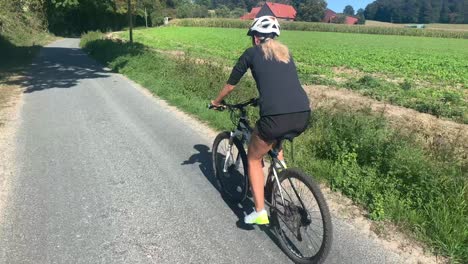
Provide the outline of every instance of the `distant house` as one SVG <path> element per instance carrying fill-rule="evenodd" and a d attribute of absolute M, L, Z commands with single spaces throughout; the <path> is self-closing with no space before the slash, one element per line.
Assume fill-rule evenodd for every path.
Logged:
<path fill-rule="evenodd" d="M 334 18 L 338 16 L 338 14 L 333 11 L 329 9 L 328 8 L 325 12 L 324 18 L 323 18 L 322 22 L 327 23 L 332 23 Z M 345 20 L 345 24 L 352 25 L 356 24 L 358 23 L 358 19 L 354 17 L 350 16 L 346 16 Z"/>
<path fill-rule="evenodd" d="M 354 17 L 348 16 L 346 16 L 345 24 L 352 25 L 354 25 L 358 23 L 359 19 Z"/>
<path fill-rule="evenodd" d="M 329 9 L 326 9 L 324 17 L 322 21 L 322 22 L 327 23 L 331 23 L 333 18 L 334 18 L 338 15 L 335 12 Z"/>
<path fill-rule="evenodd" d="M 281 20 L 294 20 L 296 16 L 297 13 L 293 6 L 288 5 L 268 2 L 266 2 L 262 7 L 258 7 L 252 8 L 251 12 L 246 14 L 240 18 L 243 19 L 249 19 L 249 20 L 263 16 L 273 16 Z"/>
<path fill-rule="evenodd" d="M 241 19 L 248 20 L 252 20 L 256 17 L 259 12 L 261 8 L 262 7 L 256 7 L 252 8 L 251 12 L 246 14 L 239 18 Z"/>

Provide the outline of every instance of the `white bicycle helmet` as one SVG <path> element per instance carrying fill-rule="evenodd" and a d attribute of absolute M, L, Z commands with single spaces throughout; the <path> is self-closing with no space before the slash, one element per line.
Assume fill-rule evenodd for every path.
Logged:
<path fill-rule="evenodd" d="M 274 34 L 277 36 L 281 35 L 280 34 L 280 26 L 276 17 L 270 16 L 261 16 L 263 17 L 256 18 L 251 25 L 251 26 L 247 34 L 249 36 L 253 36 L 255 32 L 257 32 L 263 34 Z"/>

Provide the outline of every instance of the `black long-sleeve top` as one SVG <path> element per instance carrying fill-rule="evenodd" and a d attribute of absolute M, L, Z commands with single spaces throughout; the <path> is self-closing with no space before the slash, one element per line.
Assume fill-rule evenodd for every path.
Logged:
<path fill-rule="evenodd" d="M 227 83 L 235 86 L 250 67 L 253 76 L 256 82 L 259 95 L 260 116 L 265 116 L 292 113 L 310 111 L 309 100 L 299 81 L 297 71 L 292 56 L 287 64 L 274 59 L 266 60 L 260 46 L 255 46 L 248 49 L 241 55 L 233 69 Z"/>

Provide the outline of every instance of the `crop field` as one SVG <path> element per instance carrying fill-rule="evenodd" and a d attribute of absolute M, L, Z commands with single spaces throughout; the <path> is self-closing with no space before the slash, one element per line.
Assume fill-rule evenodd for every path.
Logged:
<path fill-rule="evenodd" d="M 438 30 L 459 31 L 468 31 L 468 24 L 446 24 L 433 23 L 429 24 L 425 24 L 425 29 Z M 366 20 L 365 26 L 380 27 L 392 27 L 403 28 L 407 25 L 412 24 L 416 24 L 414 23 L 399 24 L 393 23 L 383 22 L 370 20 Z"/>
<path fill-rule="evenodd" d="M 349 25 L 314 22 L 300 22 L 296 21 L 292 22 L 285 21 L 281 23 L 283 30 L 300 31 L 329 32 L 349 33 L 358 34 L 370 34 L 385 35 L 408 36 L 430 37 L 443 38 L 453 38 L 468 39 L 468 31 L 464 30 L 459 30 L 467 27 L 467 25 L 426 24 L 424 30 L 413 28 L 407 28 L 405 24 L 396 24 L 372 21 L 366 21 L 366 25 Z M 245 29 L 250 25 L 251 21 L 235 19 L 217 18 L 187 18 L 183 19 L 177 19 L 171 20 L 170 24 L 174 26 L 194 27 L 236 28 Z"/>
<path fill-rule="evenodd" d="M 468 31 L 468 24 L 440 24 L 434 23 L 436 24 L 430 24 L 426 25 L 426 28 L 431 29 L 443 30 L 458 31 Z"/>
<path fill-rule="evenodd" d="M 458 39 L 373 35 L 341 33 L 292 31 L 283 31 L 279 39 L 289 47 L 295 59 L 303 84 L 323 84 L 352 89 L 359 91 L 363 94 L 374 98 L 439 116 L 450 118 L 462 123 L 468 123 L 468 91 L 468 40 Z M 191 56 L 216 61 L 230 67 L 250 44 L 250 39 L 245 35 L 247 30 L 226 28 L 166 27 L 140 30 L 136 30 L 134 37 L 136 41 L 159 50 L 183 51 Z"/>

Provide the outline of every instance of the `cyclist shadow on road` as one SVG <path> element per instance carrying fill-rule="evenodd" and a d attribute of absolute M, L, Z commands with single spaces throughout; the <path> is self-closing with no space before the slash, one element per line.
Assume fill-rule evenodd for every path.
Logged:
<path fill-rule="evenodd" d="M 228 200 L 222 195 L 222 190 L 220 185 L 215 175 L 213 170 L 212 153 L 209 147 L 201 144 L 198 144 L 193 146 L 199 153 L 194 154 L 185 161 L 182 162 L 181 165 L 185 165 L 199 163 L 199 167 L 202 172 L 208 180 L 213 186 L 220 194 L 223 200 L 236 215 L 239 219 L 236 224 L 238 228 L 245 230 L 253 230 L 256 228 L 252 225 L 248 225 L 244 223 L 244 217 L 246 214 L 253 212 L 254 204 L 251 199 L 247 198 L 241 203 L 235 203 Z M 272 239 L 275 244 L 279 245 L 279 242 L 273 232 L 269 227 L 265 226 L 259 226 L 262 231 Z M 249 194 L 248 197 L 252 197 Z"/>

